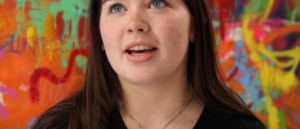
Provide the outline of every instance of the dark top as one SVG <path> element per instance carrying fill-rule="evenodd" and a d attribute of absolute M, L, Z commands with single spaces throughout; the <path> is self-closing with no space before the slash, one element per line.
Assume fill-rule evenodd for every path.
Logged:
<path fill-rule="evenodd" d="M 205 107 L 203 111 L 194 128 L 192 129 L 267 129 L 261 123 L 253 118 L 250 118 L 246 116 L 239 116 L 222 114 L 213 112 L 206 107 Z M 118 110 L 116 109 L 112 114 L 110 121 L 110 125 L 109 129 L 127 129 Z"/>

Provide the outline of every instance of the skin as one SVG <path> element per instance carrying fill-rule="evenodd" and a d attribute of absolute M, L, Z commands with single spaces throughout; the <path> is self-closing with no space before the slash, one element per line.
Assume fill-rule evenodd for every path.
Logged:
<path fill-rule="evenodd" d="M 145 129 L 161 128 L 168 123 L 187 102 L 191 97 L 192 91 L 188 86 L 186 69 L 187 65 L 187 60 L 188 44 L 192 34 L 191 17 L 185 4 L 182 0 L 166 0 L 166 2 L 156 0 L 161 4 L 158 6 L 153 6 L 154 1 L 146 0 L 109 0 L 103 3 L 100 18 L 100 30 L 106 54 L 111 66 L 117 74 L 121 83 L 123 94 L 123 99 L 124 107 Z M 132 63 L 126 58 L 124 50 L 129 43 L 138 41 L 143 41 L 149 43 L 157 48 L 157 52 L 152 59 L 142 63 Z M 202 102 L 193 96 L 192 100 L 188 107 L 167 127 L 172 129 L 187 128 L 192 128 L 202 112 L 203 106 Z M 138 128 L 135 123 L 121 108 L 120 110 L 123 120 L 128 128 Z M 120 3 L 120 7 L 115 5 Z"/>

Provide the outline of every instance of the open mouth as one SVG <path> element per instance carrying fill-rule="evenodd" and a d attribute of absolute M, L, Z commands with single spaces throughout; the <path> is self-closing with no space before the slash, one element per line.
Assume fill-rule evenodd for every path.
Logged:
<path fill-rule="evenodd" d="M 126 52 L 131 55 L 140 55 L 153 52 L 153 51 L 157 49 L 158 48 L 152 48 L 144 46 L 136 46 L 132 47 L 125 51 Z"/>

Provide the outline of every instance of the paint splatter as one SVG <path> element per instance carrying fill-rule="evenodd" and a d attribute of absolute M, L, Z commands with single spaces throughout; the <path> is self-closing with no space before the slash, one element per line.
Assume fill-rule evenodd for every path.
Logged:
<path fill-rule="evenodd" d="M 29 84 L 30 88 L 29 89 L 31 100 L 34 103 L 38 102 L 39 98 L 39 86 L 38 84 L 41 77 L 45 77 L 46 78 L 50 81 L 55 84 L 63 83 L 64 82 L 69 78 L 73 64 L 77 55 L 82 55 L 87 57 L 88 53 L 86 50 L 82 50 L 78 49 L 73 51 L 69 59 L 69 64 L 65 73 L 64 76 L 60 77 L 55 76 L 55 74 L 48 69 L 47 68 L 43 68 L 41 67 L 34 71 L 30 78 Z"/>

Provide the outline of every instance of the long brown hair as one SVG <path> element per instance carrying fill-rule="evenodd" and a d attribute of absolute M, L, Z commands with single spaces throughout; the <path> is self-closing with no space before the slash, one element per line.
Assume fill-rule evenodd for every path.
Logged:
<path fill-rule="evenodd" d="M 117 100 L 121 99 L 122 93 L 120 89 L 120 83 L 116 74 L 109 63 L 107 58 L 105 52 L 101 50 L 103 44 L 99 29 L 99 20 L 101 12 L 102 0 L 91 0 L 90 7 L 90 18 L 91 46 L 87 66 L 85 81 L 82 89 L 72 96 L 62 101 L 46 111 L 38 120 L 33 127 L 33 129 L 48 128 L 64 128 L 75 129 L 82 128 L 91 129 L 98 128 L 103 129 L 108 127 L 110 116 L 112 112 L 116 107 Z M 209 9 L 206 0 L 184 0 L 192 17 L 193 28 L 194 32 L 194 43 L 190 43 L 188 53 L 187 78 L 197 96 L 202 100 L 206 107 L 214 112 L 221 113 L 241 115 L 245 115 L 257 119 L 232 89 L 225 85 L 224 81 L 220 78 L 221 74 L 217 71 L 219 68 L 213 31 L 212 28 L 212 22 L 209 13 Z"/>

